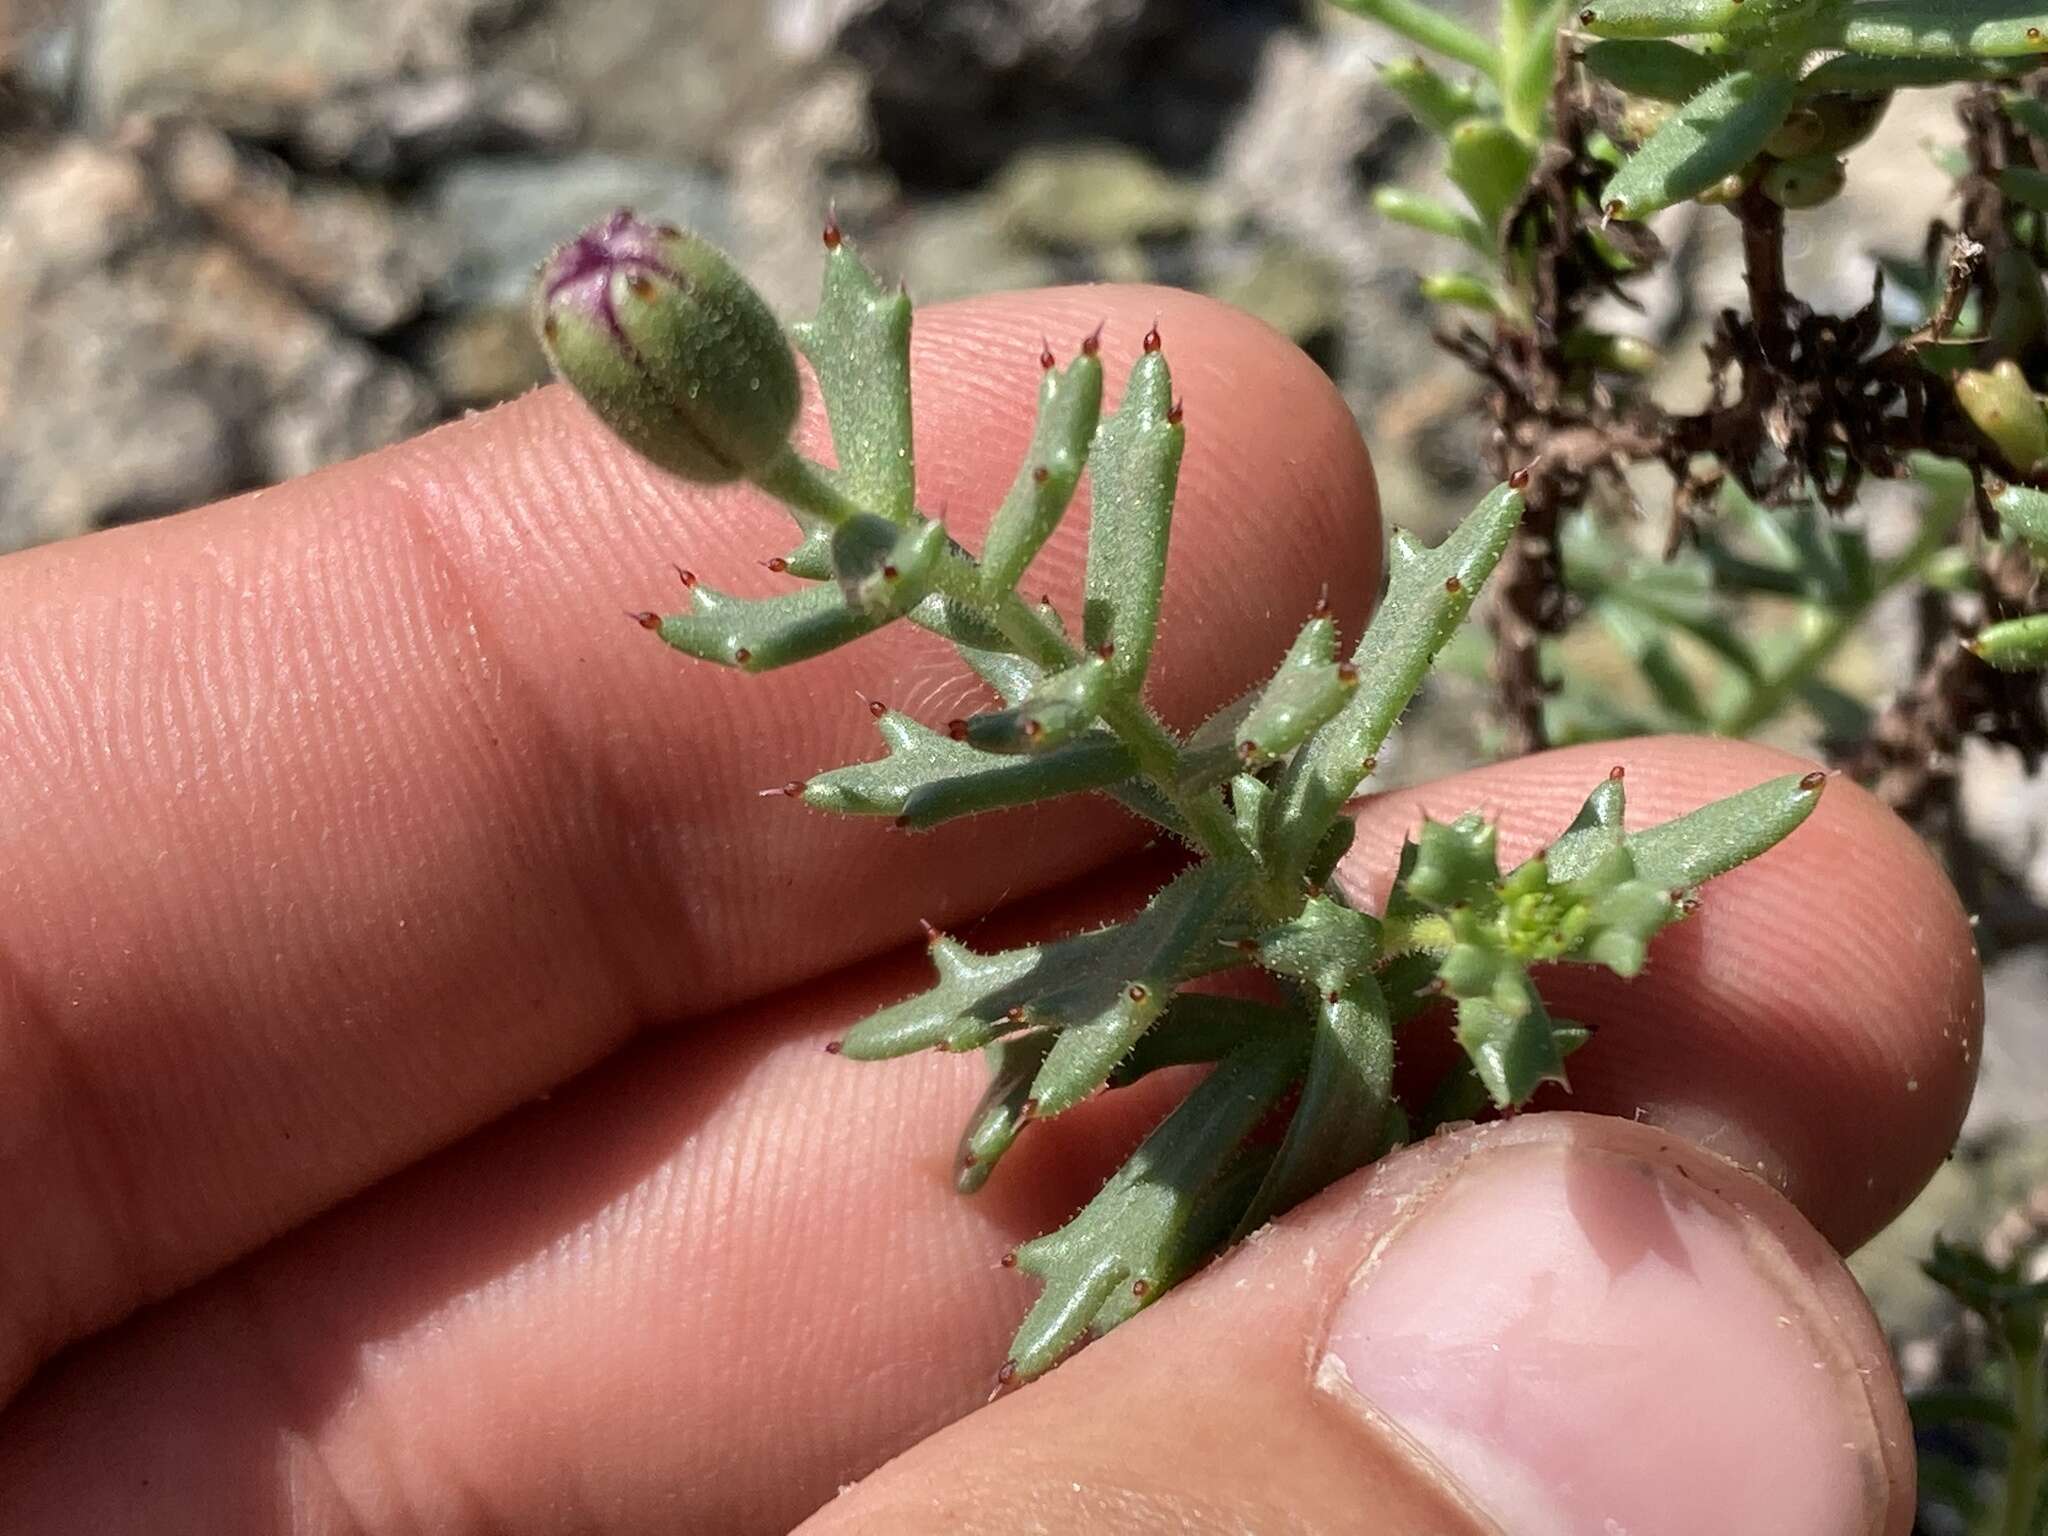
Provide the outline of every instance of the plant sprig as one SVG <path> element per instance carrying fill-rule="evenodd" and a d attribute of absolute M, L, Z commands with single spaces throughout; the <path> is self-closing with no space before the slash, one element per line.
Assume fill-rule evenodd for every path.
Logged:
<path fill-rule="evenodd" d="M 1129 919 L 1069 937 L 987 954 L 931 932 L 932 986 L 855 1024 L 834 1048 L 864 1060 L 928 1049 L 987 1052 L 992 1079 L 960 1142 L 959 1187 L 978 1189 L 1026 1128 L 1168 1064 L 1213 1067 L 1072 1222 L 1019 1248 L 1009 1261 L 1044 1282 L 1001 1377 L 1034 1377 L 1084 1338 L 1127 1320 L 1227 1242 L 1403 1141 L 1411 1128 L 1392 1086 L 1396 1049 L 1439 997 L 1455 1005 L 1464 1062 L 1433 1094 L 1427 1117 L 1526 1103 L 1586 1035 L 1545 1010 L 1532 966 L 1579 962 L 1634 975 L 1654 934 L 1690 910 L 1698 884 L 1766 850 L 1811 813 L 1825 779 L 1792 774 L 1658 827 L 1627 833 L 1619 769 L 1547 852 L 1502 873 L 1491 827 L 1476 815 L 1422 826 L 1383 914 L 1366 913 L 1331 878 L 1352 837 L 1345 807 L 1374 770 L 1380 748 L 1500 559 L 1523 508 L 1517 479 L 1497 487 L 1434 549 L 1396 533 L 1378 616 L 1347 654 L 1327 613 L 1312 614 L 1270 680 L 1185 738 L 1168 729 L 1146 702 L 1185 427 L 1158 332 L 1147 334 L 1113 413 L 1102 415 L 1103 358 L 1095 336 L 1063 368 L 1048 349 L 1038 360 L 1038 416 L 1027 455 L 977 557 L 915 505 L 907 298 L 881 285 L 832 227 L 819 315 L 797 332 L 829 416 L 837 468 L 810 461 L 789 441 L 799 389 L 788 342 L 765 306 L 723 258 L 691 235 L 620 215 L 561 249 L 541 274 L 540 327 L 558 370 L 610 427 L 659 466 L 704 481 L 750 480 L 785 503 L 800 538 L 774 565 L 800 584 L 771 599 L 734 598 L 686 575 L 682 610 L 634 617 L 679 652 L 752 672 L 792 665 L 903 620 L 944 635 L 996 696 L 985 710 L 935 726 L 874 705 L 884 755 L 790 783 L 785 792 L 824 812 L 886 817 L 907 831 L 1072 793 L 1105 793 L 1185 842 L 1189 865 Z M 1084 472 L 1092 485 L 1085 598 L 1078 640 L 1016 585 L 1065 515 Z M 1207 980 L 1236 970 L 1263 974 L 1267 1002 L 1204 991 Z"/>

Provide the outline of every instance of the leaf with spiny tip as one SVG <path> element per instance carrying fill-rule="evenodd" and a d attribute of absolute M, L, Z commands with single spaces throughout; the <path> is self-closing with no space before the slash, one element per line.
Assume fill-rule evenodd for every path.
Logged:
<path fill-rule="evenodd" d="M 1132 691 L 1143 681 L 1157 630 L 1171 518 L 1185 431 L 1172 417 L 1171 379 L 1162 351 L 1146 351 L 1132 367 L 1119 408 L 1099 429 L 1088 461 L 1092 488 L 1083 626 L 1085 647 L 1100 655 L 1107 646 L 1112 676 L 1119 690 Z"/>
<path fill-rule="evenodd" d="M 1507 1108 L 1522 1105 L 1543 1082 L 1566 1083 L 1564 1044 L 1524 968 L 1507 965 L 1488 994 L 1458 1000 L 1456 1036 L 1497 1107 Z"/>
<path fill-rule="evenodd" d="M 1998 622 L 1984 628 L 1966 642 L 1969 650 L 1990 666 L 2007 672 L 2033 672 L 2048 667 L 2048 615 L 2036 614 Z"/>
<path fill-rule="evenodd" d="M 852 499 L 890 520 L 907 525 L 914 515 L 915 485 L 909 347 L 912 305 L 904 293 L 885 291 L 846 241 L 828 249 L 820 306 L 813 320 L 793 328 L 794 340 L 811 363 L 828 412 L 840 484 Z"/>
<path fill-rule="evenodd" d="M 850 607 L 837 586 L 818 586 L 765 599 L 743 599 L 720 592 L 700 581 L 690 587 L 690 610 L 661 617 L 657 631 L 664 642 L 685 654 L 759 673 L 806 660 L 849 643 L 887 623 L 918 597 L 917 581 L 906 578 L 895 583 L 883 605 L 865 611 Z"/>
<path fill-rule="evenodd" d="M 1405 1138 L 1404 1116 L 1393 1095 L 1394 1027 L 1385 996 L 1370 971 L 1362 969 L 1341 987 L 1322 990 L 1316 996 L 1316 1020 L 1306 1077 L 1282 1144 L 1257 1194 L 1237 1226 L 1241 1236 L 1384 1153 Z"/>
<path fill-rule="evenodd" d="M 2008 59 L 1958 58 L 1899 58 L 1843 53 L 1827 59 L 1801 78 L 1801 96 L 1835 93 L 1883 93 L 1901 89 L 1926 88 L 1967 81 L 2013 79 L 2030 68 L 2033 59 L 2026 55 Z"/>
<path fill-rule="evenodd" d="M 1552 879 L 1570 879 L 1592 867 L 1611 850 L 1624 845 L 1625 793 L 1618 770 L 1596 786 L 1567 830 L 1552 844 L 1546 856 Z"/>
<path fill-rule="evenodd" d="M 1353 657 L 1360 682 L 1342 709 L 1297 750 L 1279 779 L 1272 819 L 1275 830 L 1274 868 L 1287 874 L 1303 870 L 1328 834 L 1330 826 L 1368 772 L 1391 727 L 1413 697 L 1433 660 L 1463 620 L 1475 595 L 1500 558 L 1522 512 L 1522 496 L 1505 483 L 1492 491 L 1437 548 L 1426 549 L 1401 532 L 1391 540 L 1389 590 Z"/>
<path fill-rule="evenodd" d="M 1481 254 L 1491 255 L 1494 245 L 1493 236 L 1477 220 L 1430 196 L 1397 186 L 1384 186 L 1374 190 L 1371 201 L 1376 212 L 1396 222 L 1447 238 L 1459 240 Z"/>
<path fill-rule="evenodd" d="M 1256 1041 L 1233 1052 L 1154 1130 L 1090 1203 L 1066 1225 L 1017 1249 L 1015 1267 L 1041 1278 L 1046 1286 L 1019 1329 L 1011 1350 L 1017 1378 L 1030 1379 L 1053 1365 L 1088 1332 L 1111 1329 L 1178 1280 L 1227 1235 L 1241 1215 L 1263 1170 L 1239 1167 L 1242 1144 L 1301 1070 L 1297 1050 Z M 1132 1290 L 1137 1279 L 1146 1282 L 1142 1297 Z"/>
<path fill-rule="evenodd" d="M 1648 39 L 1706 35 L 1745 30 L 1753 33 L 1778 28 L 1821 3 L 1821 0 L 1593 0 L 1578 16 L 1580 26 L 1602 38 Z"/>
<path fill-rule="evenodd" d="M 934 942 L 930 951 L 940 977 L 933 987 L 860 1021 L 845 1037 L 843 1054 L 856 1059 L 877 1059 L 937 1046 L 967 1049 L 1031 1026 L 1062 1031 L 1031 1091 L 1042 1113 L 1053 1114 L 1098 1087 L 1181 981 L 1238 963 L 1218 941 L 1242 894 L 1242 876 L 1217 864 L 1203 864 L 1182 874 L 1125 922 L 1058 940 L 982 956 L 947 938 Z M 1080 1065 L 1106 1056 L 1091 1082 Z M 1082 1043 L 1060 1051 L 1071 1036 Z"/>
<path fill-rule="evenodd" d="M 1632 154 L 1601 192 L 1602 208 L 1617 218 L 1638 219 L 1702 193 L 1755 158 L 1789 112 L 1797 96 L 1797 83 L 1789 74 L 1740 69 L 1721 76 L 1687 101 Z"/>
<path fill-rule="evenodd" d="M 1826 779 L 1817 773 L 1783 775 L 1627 837 L 1625 844 L 1639 878 L 1667 891 L 1693 888 L 1764 853 L 1797 828 L 1818 804 Z M 1582 871 L 1560 866 L 1553 849 L 1552 874 L 1557 879 L 1575 878 Z"/>
<path fill-rule="evenodd" d="M 1272 678 L 1268 681 L 1237 730 L 1238 753 L 1250 766 L 1270 763 L 1292 751 L 1340 709 L 1358 685 L 1358 671 L 1348 663 L 1334 662 L 1335 625 L 1328 617 L 1318 617 L 1305 625 Z"/>
<path fill-rule="evenodd" d="M 970 746 L 998 754 L 1038 753 L 1067 742 L 1096 724 L 1111 687 L 1107 661 L 1089 656 L 1074 666 L 1037 680 L 1019 702 L 1003 710 L 977 714 L 965 720 L 965 739 Z"/>
<path fill-rule="evenodd" d="M 996 594 L 1011 590 L 1060 522 L 1072 498 L 1098 426 L 1103 380 L 1099 355 L 1084 351 L 1064 371 L 1047 368 L 1041 378 L 1036 425 L 1024 462 L 992 522 L 982 556 L 984 588 Z"/>
<path fill-rule="evenodd" d="M 986 1048 L 992 1080 L 963 1131 L 956 1160 L 955 1185 L 961 1194 L 978 1192 L 1026 1123 L 1030 1085 L 1054 1039 L 1050 1031 L 1032 1030 L 997 1041 Z"/>
<path fill-rule="evenodd" d="M 1088 732 L 1054 749 L 1026 757 L 991 754 L 930 729 L 900 712 L 888 711 L 877 718 L 877 727 L 889 749 L 888 756 L 867 763 L 853 764 L 815 776 L 805 785 L 801 796 L 808 805 L 843 815 L 889 816 L 910 829 L 924 829 L 958 817 L 1032 803 L 1055 796 L 1117 785 L 1138 771 L 1129 750 L 1106 732 Z"/>

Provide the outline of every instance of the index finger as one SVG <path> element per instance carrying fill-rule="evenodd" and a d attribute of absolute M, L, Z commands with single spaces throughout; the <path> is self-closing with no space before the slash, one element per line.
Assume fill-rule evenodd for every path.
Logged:
<path fill-rule="evenodd" d="M 759 498 L 667 482 L 617 447 L 560 391 L 549 391 L 341 469 L 197 514 L 0 560 L 0 867 L 13 877 L 0 929 L 0 1220 L 13 1252 L 0 1274 L 0 1393 L 54 1346 L 167 1291 L 583 1068 L 646 1024 L 711 1011 L 892 943 L 921 915 L 941 921 L 1068 877 L 1143 834 L 1116 811 L 1075 804 L 906 839 L 880 826 L 829 821 L 755 790 L 877 752 L 856 685 L 933 719 L 957 712 L 958 660 L 904 626 L 790 672 L 750 679 L 666 654 L 619 615 L 658 600 L 676 559 L 743 593 L 772 587 L 752 564 L 787 547 L 788 523 Z M 915 343 L 922 495 L 972 542 L 1024 450 L 1043 335 L 1076 339 L 1103 323 L 1112 380 L 1156 318 L 1188 403 L 1189 443 L 1154 699 L 1183 724 L 1264 674 L 1327 580 L 1341 617 L 1356 621 L 1374 589 L 1379 549 L 1370 469 L 1343 402 L 1300 352 L 1243 315 L 1167 290 L 1089 289 L 1014 296 L 925 312 Z M 1072 615 L 1084 540 L 1071 519 L 1031 576 Z"/>

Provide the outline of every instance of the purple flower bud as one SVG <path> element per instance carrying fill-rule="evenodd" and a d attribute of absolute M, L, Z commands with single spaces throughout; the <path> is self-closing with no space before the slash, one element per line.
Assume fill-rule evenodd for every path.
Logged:
<path fill-rule="evenodd" d="M 554 369 L 616 435 L 660 467 L 697 482 L 730 482 L 761 468 L 784 449 L 798 410 L 800 390 L 793 354 L 775 315 L 723 254 L 694 235 L 668 225 L 646 223 L 623 209 L 558 249 L 540 270 L 537 309 L 543 343 Z"/>

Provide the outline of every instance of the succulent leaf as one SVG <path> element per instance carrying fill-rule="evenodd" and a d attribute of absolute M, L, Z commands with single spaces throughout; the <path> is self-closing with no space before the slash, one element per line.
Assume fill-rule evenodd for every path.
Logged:
<path fill-rule="evenodd" d="M 802 786 L 801 799 L 816 808 L 846 815 L 887 816 L 909 829 L 925 829 L 953 819 L 1086 790 L 1107 788 L 1133 776 L 1137 767 L 1127 747 L 1106 732 L 1089 732 L 1056 748 L 1025 757 L 991 754 L 931 729 L 891 709 L 877 717 L 877 726 L 889 750 L 886 757 L 818 774 Z"/>
<path fill-rule="evenodd" d="M 1829 18 L 1829 24 L 1812 38 L 1812 46 L 1839 47 L 1855 53 L 1901 59 L 1973 59 L 2026 58 L 2038 55 L 2048 31 L 2048 9 L 2001 0 L 1991 5 L 1958 5 L 1952 0 L 1856 0 L 1855 4 L 1837 8 Z"/>
<path fill-rule="evenodd" d="M 1062 519 L 1073 496 L 1099 423 L 1103 373 L 1098 353 L 1085 350 L 1063 371 L 1048 366 L 1041 377 L 1036 422 L 1023 464 L 993 519 L 982 556 L 983 582 L 992 593 L 1011 590 Z"/>
<path fill-rule="evenodd" d="M 846 242 L 835 237 L 828 241 L 822 299 L 814 320 L 792 329 L 797 344 L 811 364 L 827 408 L 841 487 L 872 513 L 906 525 L 916 513 L 909 360 L 911 303 L 903 292 L 887 292 Z"/>
<path fill-rule="evenodd" d="M 1030 1118 L 1025 1108 L 1029 1098 L 1031 1084 L 1054 1040 L 1051 1031 L 1035 1030 L 1001 1039 L 984 1049 L 991 1071 L 990 1082 L 963 1130 L 955 1162 L 955 1185 L 960 1194 L 972 1194 L 981 1188 Z"/>
<path fill-rule="evenodd" d="M 1588 45 L 1581 56 L 1587 69 L 1627 94 L 1679 105 L 1690 99 L 1727 72 L 1730 66 L 1725 59 L 1709 56 L 1677 42 L 1660 39 L 1603 38 Z"/>
<path fill-rule="evenodd" d="M 1967 641 L 1968 649 L 1986 663 L 2002 671 L 2017 672 L 2038 671 L 2048 666 L 2048 615 L 2036 614 L 2003 621 L 1987 626 Z"/>
<path fill-rule="evenodd" d="M 1090 652 L 1107 656 L 1116 686 L 1133 690 L 1144 678 L 1157 628 L 1173 503 L 1185 435 L 1172 399 L 1170 375 L 1162 351 L 1148 349 L 1133 367 L 1118 409 L 1098 431 L 1089 462 L 1092 487 L 1090 533 L 1085 586 L 1083 641 Z"/>
<path fill-rule="evenodd" d="M 1420 57 L 1409 57 L 1381 65 L 1378 72 L 1382 82 L 1395 91 L 1419 121 L 1440 135 L 1447 135 L 1455 124 L 1475 112 L 1478 96 L 1468 82 L 1452 82 Z"/>
<path fill-rule="evenodd" d="M 1601 192 L 1603 207 L 1613 216 L 1635 220 L 1700 194 L 1753 159 L 1782 122 L 1796 99 L 1796 81 L 1788 74 L 1740 68 L 1720 77 L 1687 101 L 1624 164 Z"/>
<path fill-rule="evenodd" d="M 1105 1333 L 1174 1283 L 1230 1234 L 1264 1174 L 1264 1165 L 1241 1152 L 1242 1144 L 1300 1072 L 1300 1057 L 1293 1047 L 1266 1041 L 1249 1043 L 1227 1056 L 1138 1148 L 1095 1198 L 1068 1224 L 1017 1249 L 1015 1266 L 1046 1283 L 1013 1341 L 1008 1376 L 1027 1380 L 1049 1368 L 1088 1332 Z"/>
<path fill-rule="evenodd" d="M 1285 756 L 1342 708 L 1357 686 L 1359 674 L 1353 665 L 1334 661 L 1336 630 L 1332 619 L 1318 616 L 1305 625 L 1279 667 L 1236 730 L 1238 754 L 1249 765 L 1261 765 Z"/>
<path fill-rule="evenodd" d="M 1457 125 L 1450 135 L 1446 168 L 1451 179 L 1471 203 L 1486 234 L 1479 248 L 1490 253 L 1507 211 L 1525 188 L 1536 158 L 1533 147 L 1500 121 L 1484 117 L 1472 117 Z"/>
<path fill-rule="evenodd" d="M 1088 657 L 1069 669 L 1036 680 L 1018 703 L 1003 710 L 973 715 L 963 723 L 967 744 L 988 752 L 1007 754 L 1041 752 L 1075 738 L 1095 724 L 1110 693 L 1109 664 L 1100 657 Z"/>
<path fill-rule="evenodd" d="M 1340 711 L 1310 736 L 1281 772 L 1273 814 L 1276 869 L 1284 873 L 1303 871 L 1336 815 L 1371 770 L 1373 758 L 1419 686 L 1430 665 L 1465 616 L 1478 589 L 1498 561 L 1523 510 L 1520 492 L 1505 484 L 1495 488 L 1438 547 L 1429 550 L 1399 531 L 1390 542 L 1390 587 L 1351 660 L 1359 675 L 1358 687 Z"/>

